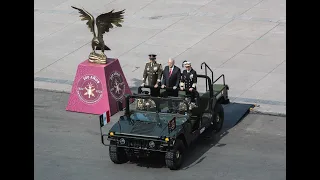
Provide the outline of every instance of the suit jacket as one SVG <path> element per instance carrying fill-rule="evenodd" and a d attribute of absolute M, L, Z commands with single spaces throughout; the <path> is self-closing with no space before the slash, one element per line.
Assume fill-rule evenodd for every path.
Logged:
<path fill-rule="evenodd" d="M 191 88 L 191 87 L 196 89 L 197 81 L 197 74 L 195 70 L 191 69 L 189 73 L 188 74 L 187 70 L 184 70 L 182 74 L 181 80 L 180 87 L 183 87 L 187 89 Z"/>
<path fill-rule="evenodd" d="M 179 84 L 181 76 L 181 71 L 179 67 L 175 66 L 174 67 L 171 75 L 169 78 L 169 66 L 166 66 L 163 71 L 163 74 L 162 85 L 165 85 L 167 87 L 172 87 L 176 86 L 178 89 L 179 85 Z"/>

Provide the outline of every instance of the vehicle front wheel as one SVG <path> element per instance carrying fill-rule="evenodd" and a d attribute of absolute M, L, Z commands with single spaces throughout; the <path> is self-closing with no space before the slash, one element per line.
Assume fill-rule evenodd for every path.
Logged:
<path fill-rule="evenodd" d="M 128 160 L 125 150 L 122 148 L 114 146 L 112 145 L 116 145 L 116 142 L 114 141 L 110 141 L 110 145 L 112 146 L 109 146 L 109 154 L 111 161 L 115 163 L 116 164 L 122 164 L 128 162 Z"/>
<path fill-rule="evenodd" d="M 220 104 L 216 104 L 215 108 L 214 108 L 213 125 L 213 130 L 217 133 L 221 131 L 223 127 L 224 119 L 224 110 L 222 105 Z"/>
<path fill-rule="evenodd" d="M 165 156 L 165 160 L 167 167 L 171 170 L 178 170 L 181 166 L 183 162 L 184 152 L 184 145 L 182 141 L 183 140 L 177 139 L 175 142 L 174 147 L 173 149 L 167 152 L 166 152 Z"/>

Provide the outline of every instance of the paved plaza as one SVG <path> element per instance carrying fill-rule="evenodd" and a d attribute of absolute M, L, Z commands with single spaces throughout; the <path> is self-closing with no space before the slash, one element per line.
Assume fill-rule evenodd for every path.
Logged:
<path fill-rule="evenodd" d="M 84 22 L 80 20 L 78 12 L 70 6 L 82 7 L 95 16 L 113 9 L 118 10 L 126 9 L 123 27 L 114 29 L 104 36 L 104 41 L 111 50 L 107 52 L 107 56 L 119 59 L 130 87 L 141 85 L 142 73 L 145 64 L 148 60 L 148 53 L 157 53 L 158 63 L 167 64 L 168 57 L 173 57 L 180 68 L 183 60 L 191 61 L 194 69 L 200 74 L 205 73 L 200 68 L 201 62 L 206 62 L 214 72 L 214 78 L 224 74 L 226 78 L 226 82 L 230 88 L 230 97 L 233 102 L 252 103 L 259 105 L 255 109 L 262 112 L 278 113 L 285 114 L 286 110 L 286 0 L 281 0 L 89 0 L 35 0 L 34 14 L 35 18 L 34 46 L 35 50 L 34 82 L 35 88 L 63 91 L 70 92 L 78 64 L 87 59 L 90 52 L 92 35 Z"/>
<path fill-rule="evenodd" d="M 136 162 L 130 162 L 119 165 L 113 163 L 109 158 L 108 147 L 104 146 L 101 141 L 98 116 L 64 111 L 68 100 L 69 94 L 52 92 L 41 90 L 34 90 L 34 174 L 35 180 L 149 180 L 233 180 L 286 180 L 286 117 L 280 117 L 254 114 L 250 114 L 237 124 L 230 126 L 230 122 L 225 121 L 221 135 L 214 135 L 207 131 L 202 135 L 205 135 L 186 151 L 185 160 L 181 169 L 177 171 L 171 171 L 166 167 L 162 156 L 148 159 L 142 159 Z M 106 125 L 105 134 L 116 123 L 122 113 L 120 112 L 111 117 L 111 122 Z"/>

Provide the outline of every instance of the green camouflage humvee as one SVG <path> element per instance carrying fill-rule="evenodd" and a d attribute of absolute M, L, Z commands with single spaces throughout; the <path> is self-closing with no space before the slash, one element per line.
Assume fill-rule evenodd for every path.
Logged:
<path fill-rule="evenodd" d="M 167 167 L 173 170 L 179 169 L 182 165 L 185 149 L 194 141 L 195 141 L 204 130 L 209 130 L 217 132 L 221 131 L 224 120 L 224 116 L 223 103 L 229 103 L 228 94 L 228 87 L 224 81 L 224 75 L 222 75 L 214 82 L 223 77 L 223 84 L 216 84 L 212 83 L 210 78 L 206 75 L 198 75 L 198 78 L 206 78 L 206 93 L 199 93 L 199 99 L 197 104 L 191 102 L 190 97 L 186 96 L 184 91 L 179 91 L 179 97 L 152 97 L 143 93 L 126 96 L 126 107 L 124 113 L 120 118 L 118 122 L 114 124 L 107 134 L 103 134 L 101 129 L 102 142 L 104 145 L 109 146 L 109 151 L 110 159 L 116 164 L 125 163 L 130 160 L 137 157 L 146 156 L 153 152 L 160 152 L 165 153 L 165 160 Z M 104 137 L 111 142 L 109 144 L 105 144 Z M 101 120 L 101 128 L 104 124 Z M 144 88 L 153 88 L 147 86 Z M 141 88 L 138 90 L 141 92 Z"/>

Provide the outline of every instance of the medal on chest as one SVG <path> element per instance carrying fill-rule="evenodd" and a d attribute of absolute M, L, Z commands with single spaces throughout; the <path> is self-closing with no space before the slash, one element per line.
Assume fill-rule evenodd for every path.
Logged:
<path fill-rule="evenodd" d="M 191 74 L 190 77 L 191 81 L 193 78 L 193 74 Z"/>

